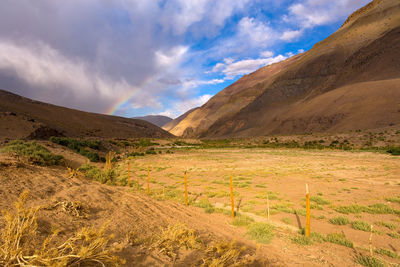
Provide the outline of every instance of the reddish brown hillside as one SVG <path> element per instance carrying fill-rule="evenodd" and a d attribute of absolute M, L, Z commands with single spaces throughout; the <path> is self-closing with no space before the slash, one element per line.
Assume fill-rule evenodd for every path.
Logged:
<path fill-rule="evenodd" d="M 141 120 L 130 119 L 119 117 L 85 112 L 36 101 L 16 95 L 6 91 L 0 90 L 0 138 L 24 138 L 30 136 L 34 138 L 47 138 L 53 135 L 61 135 L 77 137 L 125 138 L 134 137 L 154 137 L 161 138 L 172 137 L 171 134 L 152 124 Z"/>
<path fill-rule="evenodd" d="M 202 107 L 189 115 L 170 132 L 179 135 L 183 134 L 204 137 L 247 136 L 264 135 L 274 133 L 286 134 L 316 131 L 327 132 L 377 128 L 382 127 L 400 125 L 399 99 L 397 94 L 400 75 L 400 2 L 395 0 L 378 0 L 355 12 L 338 31 L 316 45 L 309 51 L 283 62 L 268 66 L 246 76 L 218 94 Z M 339 100 L 345 99 L 346 107 L 336 104 Z M 274 69 L 279 66 L 279 72 L 274 72 Z M 246 93 L 251 92 L 250 96 Z"/>

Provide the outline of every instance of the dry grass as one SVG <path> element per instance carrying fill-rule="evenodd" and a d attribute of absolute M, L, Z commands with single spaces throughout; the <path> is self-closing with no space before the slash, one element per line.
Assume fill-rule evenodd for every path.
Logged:
<path fill-rule="evenodd" d="M 157 249 L 159 253 L 163 254 L 174 260 L 176 259 L 181 248 L 188 249 L 196 249 L 201 248 L 201 243 L 195 231 L 189 228 L 185 225 L 181 223 L 175 224 L 169 224 L 165 229 L 161 229 L 161 233 L 155 237 L 155 241 L 152 246 L 152 248 Z"/>
<path fill-rule="evenodd" d="M 235 242 L 218 242 L 210 245 L 206 250 L 206 258 L 204 258 L 201 266 L 215 267 L 236 266 L 247 266 L 254 262 L 254 258 L 248 255 L 243 255 L 246 251 L 246 247 L 238 247 Z"/>
<path fill-rule="evenodd" d="M 5 222 L 4 228 L 0 229 L 1 236 L 0 255 L 0 266 L 101 266 L 118 266 L 124 262 L 114 254 L 120 249 L 116 247 L 109 247 L 108 244 L 112 236 L 106 234 L 106 227 L 99 229 L 89 228 L 83 228 L 61 244 L 55 243 L 56 232 L 44 239 L 37 234 L 37 213 L 40 208 L 27 208 L 26 204 L 28 193 L 24 192 L 20 196 L 19 200 L 15 204 L 15 210 L 4 211 L 3 214 Z"/>

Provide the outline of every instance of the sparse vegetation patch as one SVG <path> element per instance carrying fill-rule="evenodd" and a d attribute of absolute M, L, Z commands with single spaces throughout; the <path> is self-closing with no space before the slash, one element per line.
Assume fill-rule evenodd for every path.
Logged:
<path fill-rule="evenodd" d="M 56 155 L 52 154 L 49 150 L 34 141 L 30 142 L 26 142 L 17 140 L 11 142 L 4 147 L 1 151 L 4 152 L 9 152 L 14 153 L 19 156 L 27 158 L 30 162 L 34 164 L 43 166 L 60 165 L 64 163 L 64 158 L 60 155 Z"/>

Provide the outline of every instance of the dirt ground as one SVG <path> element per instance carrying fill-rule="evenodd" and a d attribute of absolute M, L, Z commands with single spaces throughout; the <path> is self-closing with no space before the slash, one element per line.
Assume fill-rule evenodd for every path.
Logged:
<path fill-rule="evenodd" d="M 224 240 L 234 240 L 247 247 L 247 253 L 256 257 L 258 266 L 358 266 L 353 259 L 360 252 L 368 252 L 370 232 L 353 229 L 352 224 L 336 225 L 330 223 L 329 219 L 340 216 L 348 218 L 349 222 L 360 221 L 375 225 L 372 241 L 374 250 L 382 248 L 396 252 L 400 250 L 399 227 L 399 215 L 389 211 L 382 214 L 367 212 L 344 214 L 337 211 L 339 207 L 355 204 L 365 206 L 381 203 L 395 210 L 400 210 L 400 203 L 385 200 L 398 197 L 400 190 L 400 158 L 384 154 L 367 152 L 348 152 L 328 150 L 278 149 L 238 149 L 232 148 L 210 149 L 173 149 L 173 154 L 162 154 L 123 158 L 112 166 L 123 176 L 127 175 L 127 163 L 130 163 L 130 180 L 145 189 L 148 167 L 150 171 L 150 197 L 144 191 L 126 187 L 105 185 L 82 177 L 70 177 L 66 167 L 44 167 L 34 166 L 6 154 L 0 154 L 0 209 L 8 209 L 21 192 L 27 189 L 31 192 L 30 205 L 48 205 L 64 201 L 81 201 L 88 211 L 88 218 L 75 218 L 59 209 L 44 210 L 39 213 L 39 232 L 46 233 L 54 226 L 61 230 L 61 238 L 84 226 L 101 226 L 108 221 L 110 231 L 115 234 L 115 242 L 123 246 L 120 255 L 127 260 L 127 266 L 182 266 L 199 265 L 204 255 L 198 252 L 182 252 L 175 262 L 144 246 L 138 245 L 133 246 L 126 243 L 127 234 L 133 230 L 142 239 L 150 238 L 159 232 L 159 227 L 164 227 L 170 223 L 183 222 L 190 228 L 195 229 L 205 243 Z M 234 182 L 235 205 L 239 205 L 239 213 L 247 215 L 257 221 L 267 222 L 267 194 L 270 208 L 270 223 L 275 226 L 275 234 L 271 244 L 259 244 L 249 238 L 245 227 L 233 227 L 231 218 L 225 214 L 216 212 L 210 214 L 195 205 L 203 200 L 207 200 L 215 206 L 230 210 L 229 179 L 231 174 Z M 327 242 L 316 242 L 311 245 L 300 245 L 292 240 L 305 223 L 305 183 L 309 185 L 311 197 L 316 197 L 311 210 L 311 232 L 320 234 L 343 233 L 347 239 L 354 243 L 354 249 Z M 61 147 L 49 145 L 52 150 L 65 156 L 72 168 L 87 163 L 87 159 Z M 184 206 L 184 171 L 188 173 L 188 188 L 191 205 Z M 389 266 L 400 263 L 399 259 L 375 254 L 374 255 Z M 173 195 L 170 200 L 165 196 L 161 201 L 159 195 Z M 383 224 L 391 224 L 391 230 Z M 101 169 L 104 164 L 97 164 Z"/>

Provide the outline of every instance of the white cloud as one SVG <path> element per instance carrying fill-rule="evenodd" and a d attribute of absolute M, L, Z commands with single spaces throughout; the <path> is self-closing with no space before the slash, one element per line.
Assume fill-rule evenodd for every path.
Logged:
<path fill-rule="evenodd" d="M 237 61 L 230 64 L 218 63 L 223 65 L 220 65 L 219 70 L 226 75 L 226 79 L 231 79 L 237 76 L 242 75 L 244 75 L 253 72 L 263 66 L 264 66 L 279 62 L 288 58 L 282 55 L 277 55 L 279 56 L 273 57 L 253 59 L 249 59 Z"/>
<path fill-rule="evenodd" d="M 274 30 L 266 24 L 253 18 L 245 17 L 239 21 L 238 28 L 238 34 L 239 38 L 245 38 L 246 42 L 250 42 L 254 45 L 263 47 L 272 42 L 276 40 L 276 34 Z"/>
<path fill-rule="evenodd" d="M 315 26 L 324 25 L 330 23 L 335 22 L 344 18 L 350 15 L 354 11 L 367 3 L 371 0 L 340 0 L 336 1 L 326 0 L 306 0 L 303 2 L 294 4 L 289 7 L 289 15 L 285 17 L 285 21 L 296 23 L 300 23 L 302 28 L 310 28 Z"/>
<path fill-rule="evenodd" d="M 181 35 L 188 31 L 190 27 L 197 23 L 204 24 L 199 26 L 207 25 L 208 29 L 214 26 L 223 26 L 227 18 L 228 18 L 237 11 L 244 9 L 249 0 L 221 0 L 217 1 L 211 0 L 171 0 L 166 2 L 161 17 L 163 27 L 168 30 L 171 29 L 175 35 Z"/>
<path fill-rule="evenodd" d="M 280 38 L 282 40 L 287 41 L 291 41 L 299 37 L 303 34 L 303 31 L 301 30 L 290 30 L 283 32 L 283 33 Z"/>
<path fill-rule="evenodd" d="M 206 103 L 206 102 L 213 96 L 209 94 L 206 94 L 193 98 L 178 102 L 175 106 L 175 109 L 182 114 L 191 109 L 197 107 L 199 107 Z"/>
<path fill-rule="evenodd" d="M 272 57 L 274 54 L 272 51 L 264 51 L 260 53 L 260 56 L 266 58 Z"/>
<path fill-rule="evenodd" d="M 189 47 L 185 46 L 177 46 L 166 52 L 158 51 L 155 52 L 155 59 L 158 66 L 162 68 L 170 68 L 173 66 L 177 66 L 182 60 L 184 56 L 187 52 Z"/>
<path fill-rule="evenodd" d="M 65 97 L 74 97 L 77 102 L 87 103 L 88 107 L 91 103 L 98 104 L 103 103 L 103 107 L 107 107 L 109 102 L 115 102 L 123 96 L 135 93 L 135 98 L 131 100 L 131 105 L 137 108 L 146 106 L 161 107 L 161 104 L 157 101 L 157 97 L 147 91 L 139 89 L 129 84 L 126 80 L 121 78 L 117 80 L 109 78 L 101 73 L 84 61 L 80 59 L 68 58 L 55 49 L 41 42 L 30 43 L 30 47 L 28 47 L 4 40 L 0 40 L 0 70 L 5 71 L 12 71 L 21 80 L 35 88 L 37 94 L 47 97 L 52 97 L 57 96 L 57 100 L 63 101 Z M 40 90 L 44 91 L 39 94 Z"/>

